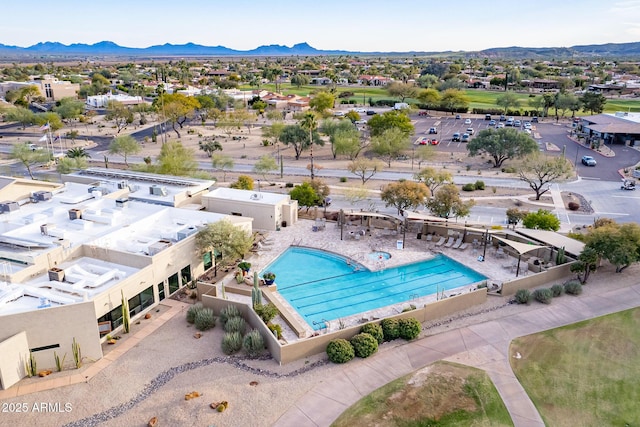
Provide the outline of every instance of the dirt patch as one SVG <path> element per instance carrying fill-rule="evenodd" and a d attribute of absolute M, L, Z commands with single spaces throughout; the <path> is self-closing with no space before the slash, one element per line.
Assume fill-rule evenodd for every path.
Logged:
<path fill-rule="evenodd" d="M 595 212 L 592 207 L 585 197 L 580 194 L 571 192 L 562 192 L 562 198 L 566 209 L 572 212 L 576 213 L 591 214 Z"/>

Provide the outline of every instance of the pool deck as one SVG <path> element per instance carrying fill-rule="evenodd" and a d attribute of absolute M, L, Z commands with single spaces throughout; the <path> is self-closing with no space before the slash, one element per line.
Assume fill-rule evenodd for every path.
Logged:
<path fill-rule="evenodd" d="M 341 229 L 334 223 L 327 223 L 324 230 L 312 231 L 316 222 L 309 220 L 301 220 L 292 226 L 282 228 L 278 231 L 266 233 L 265 245 L 248 259 L 257 271 L 261 271 L 290 246 L 298 246 L 315 248 L 333 252 L 348 257 L 374 271 L 429 259 L 441 253 L 486 276 L 489 283 L 500 283 L 515 277 L 515 272 L 511 267 L 517 259 L 505 257 L 498 258 L 492 249 L 487 248 L 485 261 L 480 263 L 477 259 L 482 253 L 482 248 L 474 249 L 471 244 L 464 250 L 435 246 L 435 242 L 428 242 L 422 239 L 417 239 L 417 232 L 407 232 L 403 249 L 398 249 L 397 242 L 403 238 L 402 234 L 393 234 L 388 230 L 374 230 L 372 234 L 363 236 L 359 239 L 347 238 L 347 232 L 342 233 L 344 240 L 340 239 Z M 344 326 L 350 326 L 368 320 L 385 317 L 400 312 L 411 304 L 422 305 L 437 300 L 437 295 L 429 295 L 410 300 L 404 303 L 386 307 L 328 322 L 327 330 L 331 331 Z M 307 326 L 306 321 L 292 308 L 289 313 L 283 314 L 297 324 Z M 391 255 L 391 259 L 380 261 L 367 256 L 374 251 L 384 251 Z M 290 307 L 284 298 L 276 292 L 272 294 L 277 305 Z M 470 290 L 473 286 L 446 291 L 445 295 L 449 296 Z M 308 326 L 305 336 L 309 336 L 317 332 Z M 295 339 L 301 335 L 299 330 L 287 339 Z M 521 274 L 527 263 L 522 263 Z"/>

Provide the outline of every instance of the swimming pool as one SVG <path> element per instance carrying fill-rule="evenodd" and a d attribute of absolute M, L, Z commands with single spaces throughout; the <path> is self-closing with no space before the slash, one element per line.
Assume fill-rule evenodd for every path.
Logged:
<path fill-rule="evenodd" d="M 472 284 L 486 279 L 486 277 L 452 259 L 440 254 L 431 259 L 373 272 L 361 265 L 336 254 L 311 248 L 290 247 L 264 270 L 277 273 L 277 290 L 313 329 L 324 327 L 324 321 L 330 321 L 375 309 L 408 301 L 418 297 L 434 294 L 439 291 L 452 289 Z"/>

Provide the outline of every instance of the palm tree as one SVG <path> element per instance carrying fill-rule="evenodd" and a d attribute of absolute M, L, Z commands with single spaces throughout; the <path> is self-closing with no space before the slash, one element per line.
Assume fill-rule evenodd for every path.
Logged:
<path fill-rule="evenodd" d="M 72 148 L 67 151 L 66 156 L 69 158 L 89 158 L 91 157 L 87 151 L 84 148 L 80 147 L 75 147 L 77 148 Z"/>
<path fill-rule="evenodd" d="M 313 180 L 315 176 L 314 170 L 313 157 L 313 132 L 318 126 L 318 122 L 316 116 L 313 112 L 307 112 L 303 117 L 300 122 L 300 126 L 304 129 L 309 131 L 310 155 L 310 172 L 311 180 Z"/>

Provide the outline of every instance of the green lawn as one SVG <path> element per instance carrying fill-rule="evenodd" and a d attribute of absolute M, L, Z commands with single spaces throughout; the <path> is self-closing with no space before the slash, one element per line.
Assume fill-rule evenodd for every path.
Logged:
<path fill-rule="evenodd" d="M 496 427 L 513 425 L 505 406 L 491 381 L 485 372 L 471 367 L 445 362 L 438 362 L 421 370 L 387 384 L 365 397 L 348 409 L 333 423 L 331 427 L 368 427 L 374 425 L 378 427 L 402 427 L 489 426 Z"/>
<path fill-rule="evenodd" d="M 514 340 L 511 345 L 511 354 L 521 353 L 522 359 L 511 358 L 511 363 L 516 375 L 538 409 L 546 424 L 552 426 L 640 426 L 640 309 L 633 309 Z"/>
<path fill-rule="evenodd" d="M 505 92 L 499 91 L 493 91 L 468 89 L 465 92 L 469 100 L 469 112 L 475 108 L 484 109 L 500 109 L 496 104 L 496 98 Z M 353 99 L 357 104 L 368 103 L 370 98 L 375 101 L 383 99 L 393 99 L 383 87 L 355 87 L 351 88 L 339 87 L 338 92 L 350 91 L 354 93 Z M 611 113 L 622 111 L 640 112 L 640 100 L 614 99 L 608 99 L 606 103 L 604 112 Z M 284 94 L 293 94 L 305 96 L 311 93 L 327 89 L 323 86 L 309 85 L 299 87 L 289 84 L 283 84 L 281 92 Z M 524 110 L 532 109 L 527 102 L 530 98 L 529 94 L 521 93 L 515 93 L 520 100 L 520 107 Z M 263 89 L 273 91 L 276 87 L 272 84 L 268 84 L 260 87 Z M 254 89 L 246 85 L 239 87 L 243 90 Z M 577 115 L 590 115 L 585 111 L 580 111 Z M 418 103 L 416 99 L 408 99 L 407 102 L 414 103 Z M 551 109 L 549 114 L 553 114 L 553 109 Z M 535 96 L 542 96 L 538 94 Z"/>

